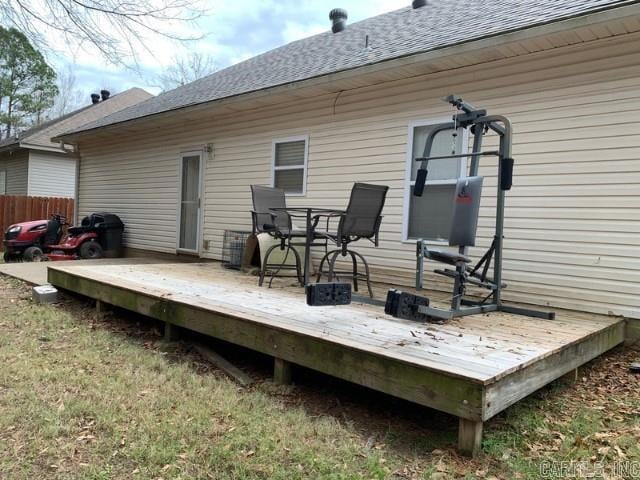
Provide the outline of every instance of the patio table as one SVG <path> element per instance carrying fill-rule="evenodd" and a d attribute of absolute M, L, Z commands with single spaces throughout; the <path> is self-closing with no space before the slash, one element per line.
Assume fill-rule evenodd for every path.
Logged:
<path fill-rule="evenodd" d="M 331 218 L 340 216 L 344 214 L 344 210 L 310 207 L 281 207 L 268 209 L 274 211 L 284 211 L 292 218 L 300 218 L 305 220 L 305 240 L 304 269 L 303 274 L 305 286 L 309 284 L 309 275 L 311 263 L 310 247 L 325 244 L 314 244 L 315 232 L 316 227 L 321 217 Z"/>

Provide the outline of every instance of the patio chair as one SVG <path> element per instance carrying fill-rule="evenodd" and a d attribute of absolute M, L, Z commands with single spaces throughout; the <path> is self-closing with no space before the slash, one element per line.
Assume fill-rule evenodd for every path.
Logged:
<path fill-rule="evenodd" d="M 359 253 L 348 248 L 350 244 L 362 239 L 366 239 L 370 241 L 377 247 L 379 243 L 379 232 L 382 219 L 381 214 L 389 187 L 362 183 L 355 183 L 352 189 L 349 203 L 346 212 L 340 216 L 336 233 L 325 232 L 326 237 L 339 248 L 327 252 L 321 260 L 316 281 L 320 281 L 324 272 L 324 265 L 327 261 L 329 269 L 327 273 L 328 281 L 332 281 L 334 276 L 349 275 L 352 279 L 354 291 L 358 292 L 358 280 L 366 280 L 369 295 L 373 298 L 373 292 L 371 287 L 369 267 L 365 258 Z M 339 272 L 335 270 L 335 263 L 339 256 L 346 257 L 348 254 L 351 258 L 352 264 L 352 270 Z M 358 258 L 362 263 L 365 270 L 364 274 L 358 272 Z"/>
<path fill-rule="evenodd" d="M 252 212 L 253 233 L 256 235 L 264 232 L 280 242 L 272 246 L 265 252 L 262 260 L 259 277 L 259 286 L 262 286 L 267 272 L 271 272 L 270 287 L 274 277 L 282 270 L 295 270 L 297 279 L 303 285 L 300 255 L 292 244 L 292 238 L 305 238 L 305 230 L 294 230 L 290 215 L 284 211 L 274 211 L 273 208 L 286 208 L 286 199 L 284 190 L 275 188 L 257 185 L 251 185 L 253 208 Z M 286 252 L 281 263 L 269 264 L 269 257 L 276 248 L 280 248 L 281 252 Z M 293 253 L 295 260 L 295 266 L 287 265 L 289 253 Z"/>

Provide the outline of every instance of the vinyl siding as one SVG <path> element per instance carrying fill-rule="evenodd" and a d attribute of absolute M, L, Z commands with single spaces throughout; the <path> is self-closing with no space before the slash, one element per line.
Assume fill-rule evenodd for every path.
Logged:
<path fill-rule="evenodd" d="M 106 152 L 100 149 L 95 152 L 90 148 L 83 152 L 80 162 L 79 204 L 78 211 L 80 217 L 96 211 L 106 211 L 118 214 L 126 225 L 124 239 L 127 247 L 174 253 L 176 248 L 176 228 L 179 185 L 178 180 L 178 157 L 180 149 L 157 139 L 157 143 L 139 144 L 139 149 L 128 143 L 113 144 Z"/>
<path fill-rule="evenodd" d="M 622 37 L 398 81 L 246 112 L 223 116 L 123 135 L 118 142 L 82 145 L 80 215 L 99 209 L 118 212 L 127 224 L 126 241 L 130 247 L 167 252 L 175 251 L 179 153 L 212 144 L 212 154 L 205 153 L 204 220 L 203 239 L 210 244 L 202 256 L 219 259 L 224 229 L 250 229 L 250 183 L 270 184 L 273 139 L 309 135 L 306 196 L 290 198 L 289 204 L 345 208 L 354 180 L 390 185 L 382 226 L 380 248 L 374 249 L 361 240 L 357 247 L 385 280 L 411 285 L 415 263 L 415 244 L 401 242 L 408 134 L 411 122 L 451 117 L 452 112 L 440 99 L 448 93 L 456 93 L 472 103 L 510 117 L 515 127 L 514 154 L 516 161 L 514 187 L 507 195 L 504 271 L 505 299 L 588 311 L 640 317 L 640 159 L 640 125 L 633 119 L 640 114 L 640 36 L 632 34 Z M 470 252 L 477 257 L 492 239 L 496 188 L 495 163 L 483 157 L 481 171 L 485 181 L 477 248 Z M 488 136 L 484 148 L 495 146 L 495 138 Z"/>
<path fill-rule="evenodd" d="M 76 163 L 75 158 L 65 155 L 58 154 L 51 152 L 43 152 L 31 150 L 29 158 L 28 194 L 32 196 L 55 197 L 66 197 L 71 198 L 75 196 L 76 173 Z"/>
<path fill-rule="evenodd" d="M 27 195 L 28 171 L 28 151 L 24 150 L 19 150 L 8 153 L 0 154 L 0 170 L 6 171 L 6 195 Z"/>

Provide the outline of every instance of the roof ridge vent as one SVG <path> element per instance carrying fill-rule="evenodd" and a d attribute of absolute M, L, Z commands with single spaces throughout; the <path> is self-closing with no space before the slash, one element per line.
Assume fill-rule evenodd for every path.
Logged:
<path fill-rule="evenodd" d="M 332 32 L 336 33 L 340 32 L 344 30 L 346 26 L 346 21 L 348 17 L 347 11 L 341 8 L 335 8 L 330 11 L 329 15 L 329 19 L 332 20 Z"/>
<path fill-rule="evenodd" d="M 412 3 L 412 7 L 413 9 L 417 9 L 425 6 L 428 4 L 427 0 L 413 0 Z"/>

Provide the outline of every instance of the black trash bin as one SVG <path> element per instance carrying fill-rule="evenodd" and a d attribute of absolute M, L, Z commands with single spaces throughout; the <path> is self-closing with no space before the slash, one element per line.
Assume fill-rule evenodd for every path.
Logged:
<path fill-rule="evenodd" d="M 124 228 L 124 224 L 117 215 L 109 213 L 95 213 L 91 215 L 90 223 L 97 230 L 98 240 L 104 251 L 104 256 L 108 258 L 118 257 L 122 255 L 122 243 Z"/>

